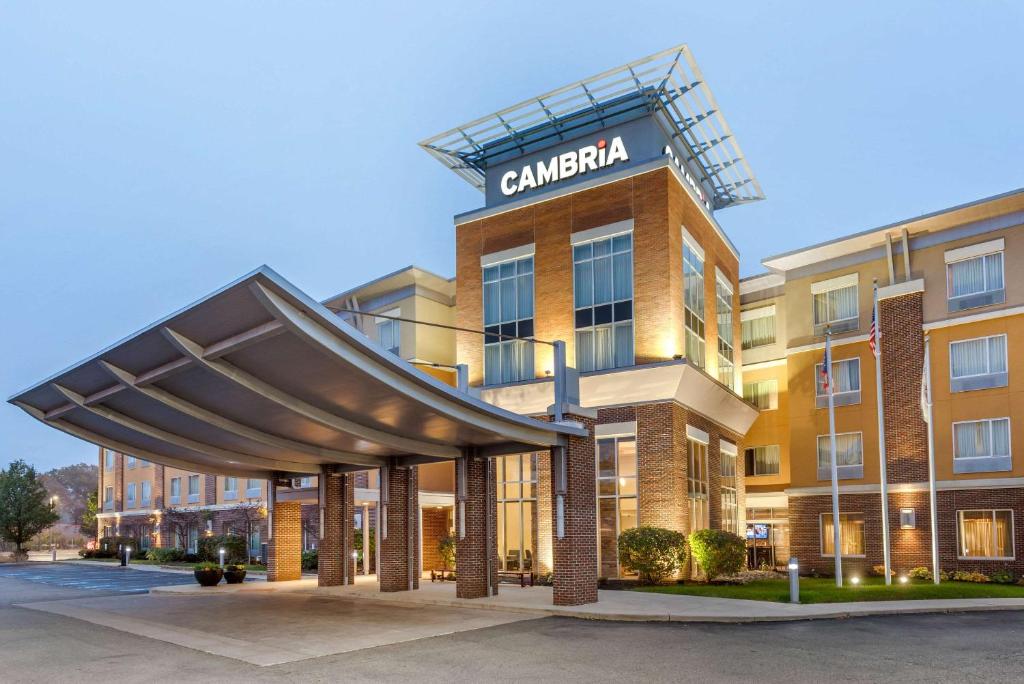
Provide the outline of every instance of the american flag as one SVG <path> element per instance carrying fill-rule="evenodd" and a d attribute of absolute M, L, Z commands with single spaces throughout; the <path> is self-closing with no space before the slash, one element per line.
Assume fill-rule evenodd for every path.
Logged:
<path fill-rule="evenodd" d="M 876 315 L 877 307 L 873 307 L 871 323 L 870 327 L 868 344 L 873 355 L 878 356 L 878 347 L 877 343 L 878 339 L 878 330 L 876 320 Z"/>
<path fill-rule="evenodd" d="M 822 365 L 821 369 L 822 383 L 823 388 L 826 392 L 830 392 L 830 346 L 827 339 L 826 343 Z"/>

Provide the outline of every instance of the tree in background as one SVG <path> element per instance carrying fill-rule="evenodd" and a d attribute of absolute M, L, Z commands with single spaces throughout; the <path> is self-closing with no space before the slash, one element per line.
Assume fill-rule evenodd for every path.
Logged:
<path fill-rule="evenodd" d="M 94 539 L 98 530 L 97 524 L 98 500 L 98 492 L 94 489 L 87 496 L 85 509 L 79 519 L 80 523 L 80 532 L 84 535 Z"/>
<path fill-rule="evenodd" d="M 22 545 L 57 521 L 59 517 L 49 499 L 49 495 L 36 473 L 35 469 L 20 459 L 11 463 L 6 470 L 0 471 L 0 537 L 16 546 L 15 558 L 23 558 L 27 555 L 22 549 Z"/>
<path fill-rule="evenodd" d="M 80 522 L 87 508 L 89 495 L 97 493 L 98 467 L 94 464 L 79 463 L 52 469 L 40 475 L 39 478 L 51 496 L 58 496 L 57 509 L 63 520 L 67 522 Z"/>

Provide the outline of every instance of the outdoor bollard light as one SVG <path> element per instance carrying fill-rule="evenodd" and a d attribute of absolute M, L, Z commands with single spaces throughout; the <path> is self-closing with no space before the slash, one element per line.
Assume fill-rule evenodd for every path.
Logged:
<path fill-rule="evenodd" d="M 220 565 L 221 569 L 223 569 L 225 564 L 225 549 L 220 547 L 219 551 Z"/>
<path fill-rule="evenodd" d="M 128 563 L 130 563 L 130 558 L 132 549 L 130 545 L 125 547 L 125 565 L 127 566 Z"/>
<path fill-rule="evenodd" d="M 788 563 L 789 581 L 790 599 L 790 603 L 796 604 L 800 603 L 799 594 L 799 565 L 797 557 L 791 557 Z"/>

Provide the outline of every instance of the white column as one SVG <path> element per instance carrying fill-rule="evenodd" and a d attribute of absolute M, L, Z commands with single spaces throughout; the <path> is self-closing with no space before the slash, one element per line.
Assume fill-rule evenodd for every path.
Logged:
<path fill-rule="evenodd" d="M 369 508 L 368 504 L 363 504 L 362 509 L 362 536 L 363 546 L 362 567 L 364 575 L 369 576 L 370 539 Z"/>

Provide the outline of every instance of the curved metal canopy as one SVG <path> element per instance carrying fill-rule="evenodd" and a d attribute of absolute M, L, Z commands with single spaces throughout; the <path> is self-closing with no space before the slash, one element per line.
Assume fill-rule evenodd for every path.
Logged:
<path fill-rule="evenodd" d="M 485 454 L 512 453 L 563 445 L 567 436 L 586 434 L 576 425 L 547 423 L 503 410 L 450 387 L 391 354 L 265 266 L 189 306 L 9 399 L 41 422 L 92 443 L 169 466 L 211 473 L 257 477 L 319 473 L 321 464 L 352 470 L 398 463 L 422 463 L 456 458 L 472 447 Z"/>

